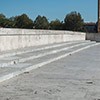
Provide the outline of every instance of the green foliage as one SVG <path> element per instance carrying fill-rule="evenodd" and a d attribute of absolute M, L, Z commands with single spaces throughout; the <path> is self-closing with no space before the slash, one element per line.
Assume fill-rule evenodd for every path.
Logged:
<path fill-rule="evenodd" d="M 19 16 L 16 16 L 14 22 L 15 20 L 15 27 L 20 28 L 26 28 L 30 29 L 33 28 L 33 21 L 25 14 L 23 14 Z"/>
<path fill-rule="evenodd" d="M 33 28 L 33 21 L 30 19 L 29 18 L 26 14 L 23 14 L 19 16 L 8 18 L 4 17 L 6 16 L 2 14 L 0 14 L 0 27 L 11 28 L 27 28 L 28 29 Z"/>
<path fill-rule="evenodd" d="M 35 20 L 34 23 L 34 27 L 37 29 L 48 29 L 49 27 L 49 23 L 46 17 L 44 15 L 43 17 L 39 15 Z"/>
<path fill-rule="evenodd" d="M 0 27 L 3 27 L 6 23 L 6 19 L 5 15 L 1 14 L 0 15 Z"/>
<path fill-rule="evenodd" d="M 29 15 L 24 14 L 17 16 L 9 18 L 5 18 L 7 17 L 3 14 L 0 14 L 0 27 L 11 28 L 19 28 L 34 29 L 32 28 L 39 29 L 44 29 L 59 30 L 65 30 L 78 31 L 82 31 L 83 27 L 83 20 L 80 13 L 74 12 L 70 12 L 72 13 L 67 14 L 64 20 L 64 23 L 57 19 L 52 21 L 49 23 L 48 19 L 44 16 L 42 16 L 38 15 L 35 20 L 34 22 L 27 16 Z"/>
<path fill-rule="evenodd" d="M 55 20 L 50 22 L 50 29 L 53 30 L 59 30 L 63 29 L 63 22 L 59 22 L 61 21 L 57 19 Z"/>
<path fill-rule="evenodd" d="M 13 22 L 8 19 L 2 14 L 0 14 L 0 27 L 12 27 Z"/>
<path fill-rule="evenodd" d="M 3 27 L 7 28 L 11 28 L 15 26 L 13 25 L 14 23 L 8 19 L 5 19 L 3 23 L 2 22 Z"/>
<path fill-rule="evenodd" d="M 5 15 L 1 13 L 0 15 L 0 19 L 6 19 Z"/>
<path fill-rule="evenodd" d="M 72 12 L 67 15 L 66 16 L 64 20 L 65 24 L 65 29 L 73 31 L 81 31 L 83 26 L 83 20 L 80 13 L 74 12 Z"/>

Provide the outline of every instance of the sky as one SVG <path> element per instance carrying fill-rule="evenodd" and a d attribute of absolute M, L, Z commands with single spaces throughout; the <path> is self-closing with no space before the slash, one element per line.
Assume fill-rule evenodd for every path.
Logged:
<path fill-rule="evenodd" d="M 36 20 L 35 19 L 38 15 L 45 16 L 46 16 L 49 21 L 53 20 L 58 19 L 62 21 L 64 20 L 65 16 L 69 13 L 73 11 L 76 11 L 80 13 L 85 22 L 96 22 L 97 20 L 97 0 L 1 0 L 0 5 L 0 13 L 2 13 L 8 17 L 8 18 L 13 16 L 20 15 L 24 13 L 28 15 L 32 20 Z"/>

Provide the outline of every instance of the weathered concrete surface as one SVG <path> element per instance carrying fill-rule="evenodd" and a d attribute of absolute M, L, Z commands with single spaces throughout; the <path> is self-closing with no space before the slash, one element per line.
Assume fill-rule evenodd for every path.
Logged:
<path fill-rule="evenodd" d="M 26 29 L 28 30 L 24 29 L 10 29 L 0 28 L 0 51 L 5 51 L 9 50 L 18 49 L 26 47 L 35 46 L 49 44 L 64 42 L 69 41 L 81 40 L 85 40 L 85 33 L 74 32 L 68 31 L 60 31 L 44 30 L 30 30 Z"/>
<path fill-rule="evenodd" d="M 87 49 L 68 56 L 64 58 L 46 65 L 42 67 L 37 69 L 30 72 L 25 73 L 13 79 L 7 81 L 0 84 L 0 99 L 3 100 L 100 100 L 100 45 L 96 45 L 98 46 L 91 47 Z M 52 57 L 59 55 L 59 53 L 56 55 L 49 55 Z M 49 56 L 43 59 L 49 59 Z M 64 52 L 65 54 L 67 53 L 65 52 Z"/>
<path fill-rule="evenodd" d="M 75 42 L 69 42 L 50 45 L 43 46 L 39 48 L 40 47 L 31 48 L 33 47 L 29 48 L 22 49 L 18 51 L 17 50 L 17 54 L 15 51 L 8 52 L 4 54 L 1 54 L 0 57 L 1 57 L 0 60 L 0 82 L 2 82 L 6 80 L 10 79 L 19 75 L 23 73 L 31 70 L 34 69 L 41 67 L 55 61 L 65 57 L 67 56 L 83 50 L 99 44 L 95 43 L 97 42 L 83 41 L 75 41 L 77 42 L 73 41 Z"/>
<path fill-rule="evenodd" d="M 100 42 L 100 34 L 98 33 L 87 33 L 86 36 L 86 40 L 97 41 L 95 42 Z"/>

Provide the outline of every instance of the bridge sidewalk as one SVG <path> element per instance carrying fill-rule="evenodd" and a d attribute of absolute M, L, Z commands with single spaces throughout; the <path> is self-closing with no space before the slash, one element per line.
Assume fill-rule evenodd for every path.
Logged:
<path fill-rule="evenodd" d="M 2 67 L 6 69 L 7 68 L 13 68 L 11 67 L 18 68 L 22 67 L 17 65 L 18 64 L 22 64 L 23 74 L 18 77 L 14 78 L 11 80 L 4 82 L 0 85 L 0 99 L 3 100 L 67 100 L 99 100 L 100 98 L 100 45 L 99 43 L 91 42 L 83 42 L 74 43 L 63 45 L 58 46 L 60 47 L 51 48 L 37 52 L 36 51 L 35 54 L 40 54 L 44 52 L 42 51 L 49 52 L 53 51 L 52 54 L 45 55 L 45 56 L 34 59 L 28 60 L 24 62 L 18 62 L 17 64 L 13 64 L 8 67 L 9 66 Z M 40 68 L 35 69 L 37 70 L 32 70 L 34 67 L 42 67 Z M 29 54 L 25 53 L 24 57 Z M 59 49 L 64 49 L 58 52 L 57 50 L 61 50 Z M 32 66 L 27 65 L 27 64 L 31 64 Z M 33 53 L 33 54 L 35 53 L 34 52 L 30 52 Z M 33 71 L 29 72 L 30 70 Z M 24 66 L 29 66 L 27 67 Z"/>
<path fill-rule="evenodd" d="M 58 43 L 49 45 L 34 47 L 26 48 L 18 50 L 6 52 L 1 54 L 0 57 L 0 82 L 2 82 L 9 79 L 21 74 L 24 73 L 31 71 L 33 69 L 35 69 L 43 66 L 55 61 L 63 58 L 72 54 L 76 53 L 80 51 L 91 47 L 97 45 L 99 45 L 99 43 L 92 42 L 88 41 L 76 41 L 72 42 Z"/>

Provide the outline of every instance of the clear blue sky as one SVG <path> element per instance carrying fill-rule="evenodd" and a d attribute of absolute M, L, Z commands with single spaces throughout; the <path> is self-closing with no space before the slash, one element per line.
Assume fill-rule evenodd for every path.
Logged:
<path fill-rule="evenodd" d="M 55 20 L 56 18 L 61 20 L 62 22 L 66 14 L 70 13 L 71 11 L 75 11 L 80 12 L 85 21 L 86 21 L 90 22 L 89 21 L 93 22 L 97 21 L 97 0 L 1 0 L 0 3 L 0 13 L 2 13 L 6 15 L 8 17 L 19 15 L 24 13 L 28 14 L 29 17 L 34 20 L 38 15 L 43 15 L 45 16 L 50 20 L 48 21 Z"/>

